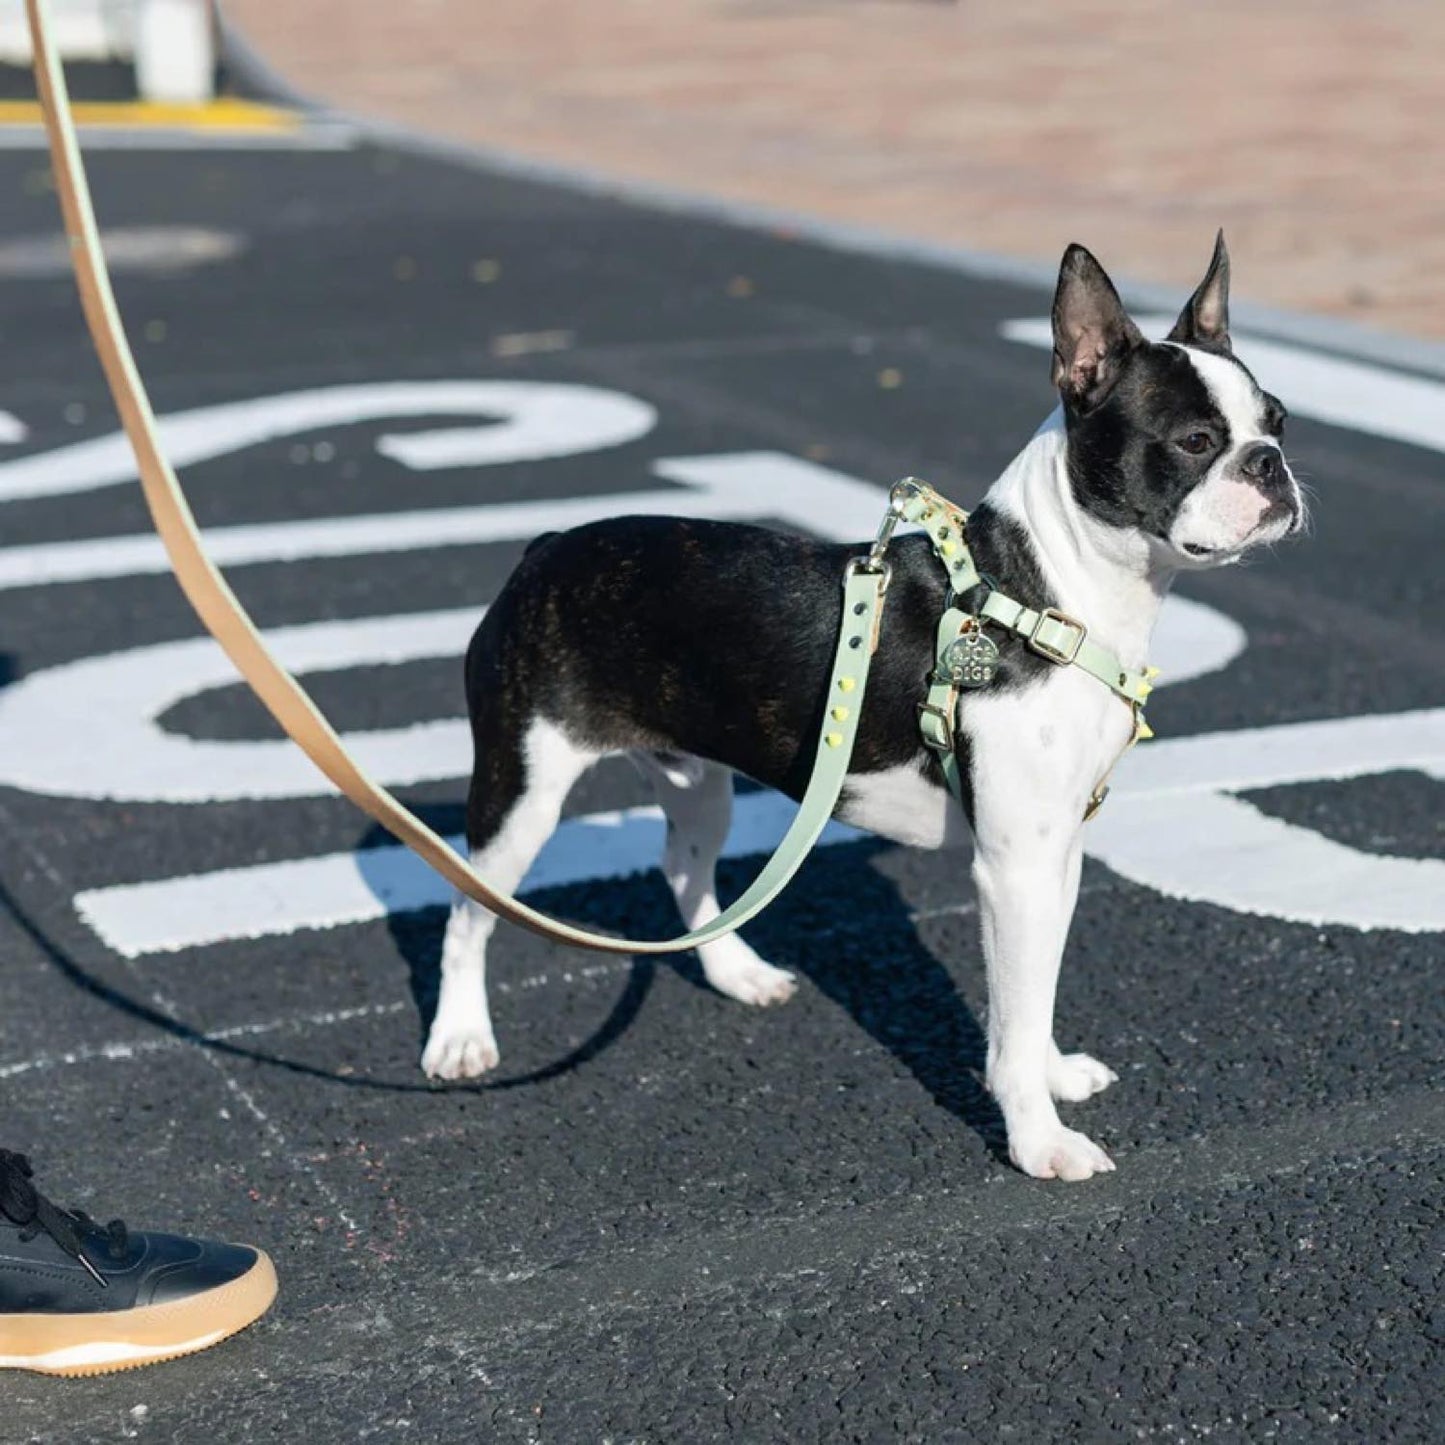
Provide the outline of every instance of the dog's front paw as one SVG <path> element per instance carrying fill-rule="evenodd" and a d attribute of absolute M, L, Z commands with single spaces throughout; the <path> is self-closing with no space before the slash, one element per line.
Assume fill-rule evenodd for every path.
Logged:
<path fill-rule="evenodd" d="M 720 992 L 733 999 L 754 1006 L 769 1006 L 783 1003 L 792 998 L 798 988 L 794 974 L 762 961 L 747 945 L 737 949 L 729 949 L 721 959 L 714 953 L 702 954 L 704 973 L 709 983 Z"/>
<path fill-rule="evenodd" d="M 1085 1053 L 1061 1054 L 1055 1051 L 1051 1056 L 1048 1068 L 1048 1085 L 1051 1096 L 1058 1101 L 1077 1102 L 1087 1099 L 1117 1081 L 1118 1075 L 1100 1061 Z"/>
<path fill-rule="evenodd" d="M 500 1060 L 499 1050 L 488 1022 L 447 1023 L 439 1013 L 432 1026 L 421 1060 L 422 1069 L 432 1079 L 455 1080 L 477 1077 L 496 1067 Z"/>
<path fill-rule="evenodd" d="M 1057 1124 L 1022 1139 L 1010 1138 L 1009 1153 L 1014 1164 L 1025 1173 L 1036 1178 L 1081 1181 L 1100 1173 L 1112 1172 L 1116 1167 L 1106 1153 L 1083 1134 Z"/>

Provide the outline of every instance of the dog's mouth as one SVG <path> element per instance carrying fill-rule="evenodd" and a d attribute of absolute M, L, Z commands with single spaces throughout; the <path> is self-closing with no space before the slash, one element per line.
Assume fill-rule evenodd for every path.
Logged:
<path fill-rule="evenodd" d="M 1287 523 L 1283 535 L 1292 535 L 1300 530 L 1303 524 L 1303 509 L 1297 504 L 1283 499 L 1270 503 L 1248 535 L 1232 546 L 1216 546 L 1195 542 L 1184 542 L 1181 549 L 1189 557 L 1203 561 L 1232 559 L 1264 538 L 1260 535 L 1273 526 L 1282 522 Z"/>

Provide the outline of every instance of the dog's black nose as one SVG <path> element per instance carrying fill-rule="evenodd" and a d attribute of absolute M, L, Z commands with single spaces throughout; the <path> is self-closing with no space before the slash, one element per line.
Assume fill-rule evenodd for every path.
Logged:
<path fill-rule="evenodd" d="M 1266 443 L 1257 445 L 1249 449 L 1241 459 L 1240 467 L 1243 475 L 1264 490 L 1271 490 L 1282 482 L 1285 475 L 1282 454 L 1276 445 Z"/>

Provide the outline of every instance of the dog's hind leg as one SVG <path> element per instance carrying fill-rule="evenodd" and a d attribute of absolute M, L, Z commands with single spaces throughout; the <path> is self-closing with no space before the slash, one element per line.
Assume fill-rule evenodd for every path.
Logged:
<path fill-rule="evenodd" d="M 728 768 L 693 757 L 656 753 L 633 754 L 653 783 L 668 826 L 662 866 L 687 929 L 693 930 L 715 919 L 721 912 L 716 895 L 715 869 L 730 827 L 732 808 L 732 773 Z M 787 1001 L 797 989 L 793 975 L 765 962 L 735 933 L 696 949 L 706 980 L 721 993 L 747 1004 L 768 1005 Z"/>
<path fill-rule="evenodd" d="M 512 894 L 558 823 L 563 803 L 574 782 L 599 756 L 576 745 L 553 724 L 535 717 L 520 740 L 500 729 L 478 734 L 478 764 L 472 779 L 467 818 L 469 852 L 473 866 L 490 883 Z M 499 1062 L 486 989 L 486 948 L 498 919 L 466 896 L 458 895 L 451 908 L 442 954 L 440 996 L 421 1062 L 428 1077 L 458 1079 L 481 1075 Z"/>

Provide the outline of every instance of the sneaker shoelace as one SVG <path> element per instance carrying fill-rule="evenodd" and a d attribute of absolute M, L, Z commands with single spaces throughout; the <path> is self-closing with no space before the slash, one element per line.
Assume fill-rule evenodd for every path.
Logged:
<path fill-rule="evenodd" d="M 118 1260 L 124 1257 L 128 1243 L 128 1231 L 123 1221 L 115 1218 L 104 1228 L 83 1211 L 61 1209 L 43 1196 L 32 1184 L 33 1169 L 26 1156 L 0 1148 L 0 1214 L 19 1227 L 21 1241 L 29 1241 L 43 1230 L 62 1251 L 79 1262 L 103 1288 L 107 1281 L 85 1255 L 83 1248 L 86 1232 L 101 1236 L 111 1257 Z"/>

